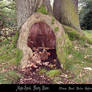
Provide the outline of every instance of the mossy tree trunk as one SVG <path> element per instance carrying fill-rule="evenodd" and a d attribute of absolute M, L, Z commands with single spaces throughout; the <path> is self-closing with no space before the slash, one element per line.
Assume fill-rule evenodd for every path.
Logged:
<path fill-rule="evenodd" d="M 79 20 L 79 18 L 76 7 L 77 7 L 77 0 L 54 0 L 53 12 L 55 17 L 56 17 L 56 19 L 60 21 L 62 24 L 73 27 L 74 28 L 79 31 L 81 31 Z"/>
<path fill-rule="evenodd" d="M 28 20 L 23 24 L 23 26 L 21 27 L 21 29 L 20 29 L 20 35 L 19 35 L 18 43 L 17 46 L 21 50 L 23 51 L 23 56 L 21 60 L 21 67 L 22 69 L 26 67 L 28 63 L 31 62 L 29 60 L 31 60 L 29 58 L 31 58 L 33 56 L 33 50 L 32 50 L 32 46 L 34 46 L 35 47 L 36 46 L 37 47 L 38 45 L 37 46 L 36 45 L 34 45 L 35 43 L 39 44 L 40 47 L 41 43 L 39 44 L 39 41 L 38 40 L 40 40 L 40 41 L 44 41 L 44 38 L 45 38 L 45 40 L 46 42 L 43 42 L 42 47 L 46 47 L 46 48 L 48 47 L 48 48 L 52 48 L 53 49 L 53 46 L 56 51 L 57 58 L 59 60 L 60 65 L 63 69 L 65 69 L 65 62 L 66 62 L 66 58 L 68 53 L 69 48 L 71 48 L 72 45 L 71 42 L 68 37 L 67 34 L 65 34 L 63 27 L 55 18 L 53 22 L 53 17 L 51 16 L 40 13 L 34 13 L 34 14 L 32 14 L 32 16 L 29 17 Z M 35 28 L 34 29 L 33 31 L 31 30 L 32 33 L 29 34 L 30 31 L 30 28 L 32 28 L 32 27 L 34 24 L 37 24 L 38 25 L 37 23 L 42 22 L 42 23 L 45 23 L 46 25 L 48 25 L 51 30 L 51 31 L 48 32 L 48 27 L 47 30 L 43 30 L 44 32 L 42 32 L 43 33 L 45 34 L 41 36 L 41 28 L 43 29 L 43 26 L 42 27 L 40 27 L 39 26 Z M 34 41 L 30 44 L 30 46 L 27 44 L 28 43 L 28 37 L 30 38 L 33 37 L 32 39 L 36 41 Z M 54 40 L 52 39 L 53 38 L 51 34 L 54 32 L 55 38 Z M 40 39 L 42 36 L 45 36 L 42 40 Z M 46 41 L 46 37 L 47 37 L 47 39 L 50 39 Z M 50 36 L 47 35 L 48 33 Z M 43 44 L 46 43 L 47 45 Z M 39 34 L 39 31 L 40 31 L 40 34 Z M 37 38 L 37 36 L 40 36 Z M 35 40 L 35 39 L 38 39 L 38 40 Z M 33 35 L 35 36 L 33 37 Z M 45 36 L 46 34 L 47 36 Z M 46 29 L 46 26 L 45 26 Z M 47 31 L 45 32 L 45 31 Z M 36 34 L 38 34 L 36 35 Z M 41 37 L 39 38 L 39 37 Z M 31 41 L 31 40 L 29 39 Z M 49 41 L 51 41 L 49 42 Z M 39 29 L 40 29 L 40 30 Z M 38 33 L 37 33 L 38 32 Z M 35 35 L 34 35 L 35 34 Z M 38 43 L 37 42 L 38 42 Z M 33 43 L 34 43 L 34 44 Z M 51 45 L 51 46 L 50 46 Z"/>

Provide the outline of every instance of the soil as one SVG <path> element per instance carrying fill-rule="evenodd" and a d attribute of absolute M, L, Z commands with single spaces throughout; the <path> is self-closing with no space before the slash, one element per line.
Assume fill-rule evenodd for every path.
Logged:
<path fill-rule="evenodd" d="M 24 77 L 18 80 L 17 84 L 52 84 L 52 80 L 45 75 L 39 74 L 36 72 L 32 72 L 26 71 L 26 73 L 24 72 L 20 72 L 25 75 L 24 76 Z"/>

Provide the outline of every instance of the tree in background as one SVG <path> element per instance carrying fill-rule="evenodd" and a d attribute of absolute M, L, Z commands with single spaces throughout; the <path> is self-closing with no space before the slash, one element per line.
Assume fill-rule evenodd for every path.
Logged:
<path fill-rule="evenodd" d="M 58 21 L 59 20 L 62 24 L 73 27 L 74 28 L 78 31 L 81 31 L 80 27 L 79 18 L 77 11 L 78 5 L 78 0 L 54 0 L 54 4 L 53 9 L 54 15 Z"/>
<path fill-rule="evenodd" d="M 2 24 L 5 26 L 12 26 L 12 27 L 16 26 L 16 5 L 15 1 L 11 0 L 1 0 L 0 3 L 0 24 L 1 22 L 0 26 Z"/>
<path fill-rule="evenodd" d="M 77 10 L 78 10 L 78 0 L 73 0 L 74 3 Z"/>
<path fill-rule="evenodd" d="M 84 1 L 82 2 L 83 1 L 79 2 L 83 4 L 84 3 L 86 4 L 84 5 L 83 6 L 80 12 L 80 21 L 81 27 L 82 29 L 86 29 L 91 30 L 92 28 L 92 0 L 87 0 L 85 3 Z"/>

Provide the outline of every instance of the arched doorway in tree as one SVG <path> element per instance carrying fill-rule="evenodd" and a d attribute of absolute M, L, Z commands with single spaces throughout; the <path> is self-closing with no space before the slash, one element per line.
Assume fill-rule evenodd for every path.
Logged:
<path fill-rule="evenodd" d="M 37 52 L 38 55 L 39 53 L 42 62 L 49 62 L 48 64 L 49 66 L 49 63 L 53 64 L 53 68 L 58 67 L 56 66 L 60 67 L 57 65 L 61 65 L 57 63 L 56 47 L 56 37 L 53 31 L 46 23 L 42 22 L 38 22 L 34 24 L 33 24 L 30 29 L 29 31 L 29 35 L 27 41 L 28 48 L 29 46 L 31 48 L 33 52 Z"/>

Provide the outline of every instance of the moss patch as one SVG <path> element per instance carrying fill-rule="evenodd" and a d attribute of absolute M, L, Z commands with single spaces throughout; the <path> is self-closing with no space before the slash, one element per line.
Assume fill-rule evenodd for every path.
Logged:
<path fill-rule="evenodd" d="M 41 7 L 37 9 L 37 12 L 47 15 L 48 13 L 48 12 L 45 6 L 43 4 Z"/>
<path fill-rule="evenodd" d="M 54 24 L 55 20 L 55 19 L 52 15 L 52 24 Z"/>
<path fill-rule="evenodd" d="M 53 77 L 60 75 L 60 71 L 62 70 L 51 70 L 47 72 L 46 75 L 52 78 Z"/>
<path fill-rule="evenodd" d="M 70 40 L 69 39 L 67 34 L 65 34 L 61 36 L 62 37 L 58 39 L 56 44 L 57 44 L 56 50 L 57 56 L 60 62 L 61 66 L 61 67 L 65 69 L 65 64 L 67 56 L 72 48 L 72 44 Z M 62 38 L 66 39 L 62 41 Z M 62 43 L 61 44 L 61 42 L 62 42 Z M 61 45 L 62 44 L 64 45 Z"/>
<path fill-rule="evenodd" d="M 47 70 L 45 69 L 40 69 L 39 72 L 41 74 L 46 74 Z"/>
<path fill-rule="evenodd" d="M 69 34 L 68 35 L 70 39 L 70 40 L 74 40 L 78 39 L 79 40 L 83 40 L 88 43 L 91 44 L 92 44 L 92 40 L 88 38 L 85 34 L 79 32 L 71 27 L 64 25 L 63 25 L 65 32 Z"/>
<path fill-rule="evenodd" d="M 57 26 L 54 31 L 57 32 L 59 31 L 59 28 Z"/>

